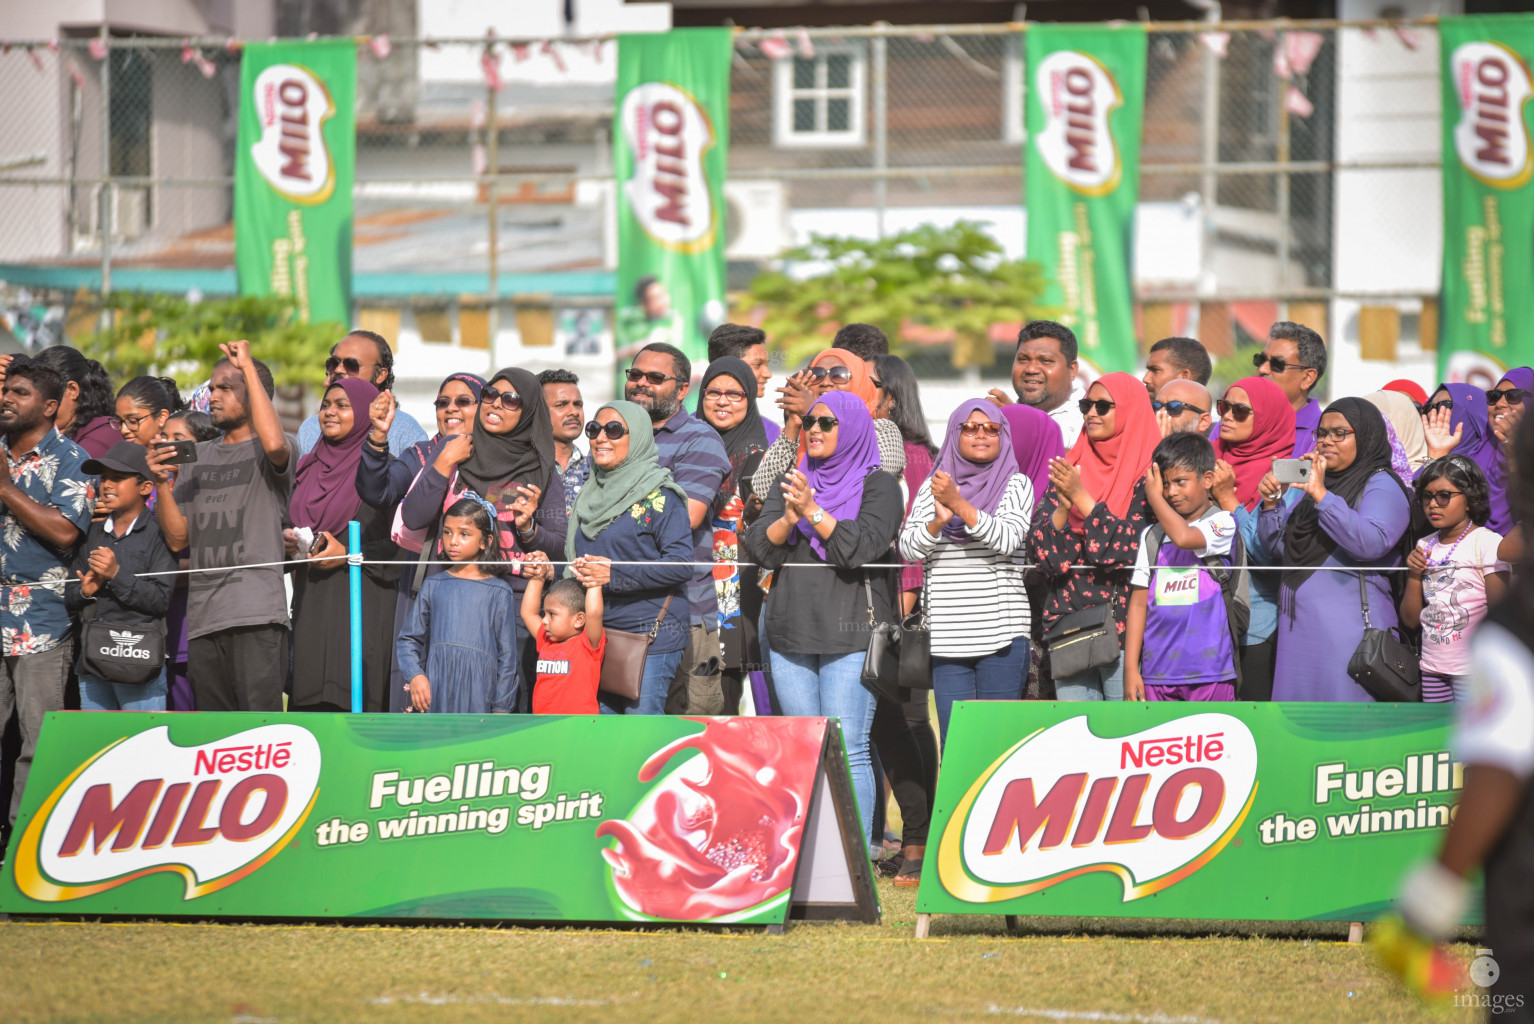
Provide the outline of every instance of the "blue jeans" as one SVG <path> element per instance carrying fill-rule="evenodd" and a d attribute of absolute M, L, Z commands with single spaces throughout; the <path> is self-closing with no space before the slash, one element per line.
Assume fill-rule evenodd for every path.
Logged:
<path fill-rule="evenodd" d="M 671 683 L 686 651 L 679 650 L 668 653 L 651 653 L 646 656 L 641 684 L 640 696 L 637 702 L 627 700 L 609 693 L 599 693 L 600 712 L 642 715 L 661 715 L 665 713 L 665 705 Z"/>
<path fill-rule="evenodd" d="M 862 824 L 862 835 L 869 836 L 872 825 L 874 790 L 869 741 L 875 705 L 875 695 L 861 681 L 864 652 L 835 655 L 791 654 L 773 650 L 771 654 L 772 679 L 778 707 L 785 716 L 834 717 L 839 719 L 847 752 L 847 757 Z"/>
<path fill-rule="evenodd" d="M 168 683 L 163 666 L 154 680 L 143 684 L 114 683 L 82 672 L 78 675 L 82 710 L 91 711 L 115 711 L 162 712 L 167 710 Z"/>
<path fill-rule="evenodd" d="M 1072 676 L 1054 678 L 1057 698 L 1062 701 L 1077 701 L 1124 700 L 1123 659 L 1122 654 L 1113 663 Z"/>
<path fill-rule="evenodd" d="M 1018 636 L 1006 647 L 989 655 L 967 658 L 932 656 L 932 680 L 942 742 L 946 742 L 946 734 L 954 702 L 961 700 L 1020 700 L 1029 665 L 1030 642 L 1028 636 Z"/>

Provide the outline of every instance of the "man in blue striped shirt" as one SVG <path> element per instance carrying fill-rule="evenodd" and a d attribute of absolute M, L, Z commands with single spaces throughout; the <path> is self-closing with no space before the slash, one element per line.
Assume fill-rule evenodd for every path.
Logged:
<path fill-rule="evenodd" d="M 654 428 L 660 466 L 669 470 L 687 495 L 695 562 L 702 563 L 695 568 L 688 589 L 691 630 L 690 642 L 673 680 L 666 712 L 709 715 L 730 712 L 723 705 L 717 599 L 713 579 L 713 536 L 710 515 L 730 466 L 725 448 L 715 429 L 687 413 L 681 406 L 691 387 L 691 363 L 683 352 L 667 343 L 655 342 L 640 350 L 627 374 L 624 397 L 647 410 Z"/>

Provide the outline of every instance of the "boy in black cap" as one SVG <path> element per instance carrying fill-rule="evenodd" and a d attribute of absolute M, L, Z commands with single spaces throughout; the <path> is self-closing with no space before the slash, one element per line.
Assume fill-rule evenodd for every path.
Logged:
<path fill-rule="evenodd" d="M 100 476 L 98 508 L 107 511 L 106 519 L 93 522 L 72 566 L 80 583 L 67 586 L 66 602 L 71 612 L 81 615 L 82 623 L 78 670 L 82 710 L 166 711 L 165 640 L 164 620 L 173 587 L 173 577 L 140 575 L 173 571 L 179 567 L 146 503 L 155 488 L 142 445 L 125 441 L 115 444 L 102 458 L 84 462 L 83 472 Z"/>

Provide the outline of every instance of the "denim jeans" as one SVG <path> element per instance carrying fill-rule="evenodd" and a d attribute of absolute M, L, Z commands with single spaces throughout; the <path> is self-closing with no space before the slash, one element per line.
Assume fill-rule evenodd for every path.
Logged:
<path fill-rule="evenodd" d="M 163 666 L 156 678 L 145 684 L 128 684 L 111 682 L 82 672 L 78 676 L 80 687 L 81 709 L 87 711 L 166 711 L 168 687 L 166 672 Z"/>
<path fill-rule="evenodd" d="M 1055 683 L 1057 699 L 1063 701 L 1123 700 L 1124 687 L 1123 680 L 1123 653 L 1113 663 L 1072 676 L 1056 677 Z"/>
<path fill-rule="evenodd" d="M 1021 700 L 1029 664 L 1030 639 L 1026 636 L 1018 636 L 1007 647 L 988 655 L 970 658 L 932 657 L 932 679 L 942 741 L 946 743 L 946 734 L 954 702 L 961 700 Z"/>
<path fill-rule="evenodd" d="M 861 681 L 864 652 L 835 655 L 789 654 L 774 650 L 771 655 L 773 684 L 778 706 L 785 716 L 835 717 L 840 720 L 849 766 L 862 824 L 862 835 L 869 836 L 872 825 L 874 791 L 869 742 L 876 697 Z"/>
<path fill-rule="evenodd" d="M 599 694 L 600 712 L 642 715 L 661 715 L 665 713 L 665 704 L 671 682 L 686 650 L 679 650 L 668 653 L 651 653 L 646 656 L 638 701 L 632 701 L 604 692 Z"/>

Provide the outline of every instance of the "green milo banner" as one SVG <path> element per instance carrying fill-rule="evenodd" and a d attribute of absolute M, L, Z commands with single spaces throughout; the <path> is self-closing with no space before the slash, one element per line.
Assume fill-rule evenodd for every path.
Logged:
<path fill-rule="evenodd" d="M 346 40 L 333 42 L 284 41 L 246 44 L 242 51 L 235 185 L 235 255 L 240 294 L 291 296 L 302 320 L 351 322 L 353 186 L 355 158 L 356 43 Z"/>
<path fill-rule="evenodd" d="M 1534 53 L 1534 15 L 1441 17 L 1440 21 L 1442 84 L 1444 247 L 1442 298 L 1441 378 L 1490 388 L 1508 368 L 1534 362 L 1534 191 L 1529 187 L 1534 169 L 1534 132 L 1527 107 L 1534 86 L 1528 61 Z"/>
<path fill-rule="evenodd" d="M 811 902 L 863 920 L 878 920 L 863 844 L 842 842 L 860 832 L 836 724 L 822 718 L 747 718 L 54 713 L 47 716 L 0 884 L 0 910 L 13 914 L 376 919 L 405 918 L 782 924 L 793 903 Z"/>
<path fill-rule="evenodd" d="M 946 745 L 917 910 L 932 913 L 1264 920 L 1372 920 L 1387 909 L 1407 868 L 1436 851 L 1462 786 L 1462 768 L 1446 749 L 1451 711 L 1434 705 L 1321 704 L 963 703 L 956 705 Z"/>
<path fill-rule="evenodd" d="M 1026 36 L 1026 119 L 1025 196 L 1028 259 L 1041 263 L 1051 283 L 1043 301 L 1060 309 L 1059 320 L 1073 329 L 1079 339 L 1081 357 L 1100 372 L 1131 370 L 1139 360 L 1134 329 L 1132 265 L 1146 71 L 1146 33 L 1140 25 L 1029 24 Z"/>
<path fill-rule="evenodd" d="M 725 317 L 725 217 L 724 196 L 729 128 L 729 71 L 733 53 L 731 28 L 685 28 L 659 34 L 620 35 L 619 40 L 614 151 L 619 243 L 615 337 L 620 368 L 646 343 L 665 342 L 681 348 L 702 372 L 708 334 Z"/>

